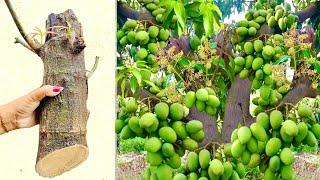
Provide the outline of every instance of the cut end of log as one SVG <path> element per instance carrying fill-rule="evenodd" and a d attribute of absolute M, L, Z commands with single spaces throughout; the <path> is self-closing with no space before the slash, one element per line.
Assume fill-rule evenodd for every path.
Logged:
<path fill-rule="evenodd" d="M 53 152 L 47 155 L 36 163 L 36 172 L 40 175 L 44 177 L 53 177 L 61 174 L 72 169 L 77 166 L 82 162 L 87 159 L 88 153 L 88 149 L 86 146 L 80 145 L 73 145 Z"/>

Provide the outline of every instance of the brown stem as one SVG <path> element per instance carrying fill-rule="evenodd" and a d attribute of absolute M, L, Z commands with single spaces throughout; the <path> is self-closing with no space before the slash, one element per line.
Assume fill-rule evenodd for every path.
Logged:
<path fill-rule="evenodd" d="M 5 0 L 5 2 L 15 23 L 21 35 L 30 47 L 31 48 L 27 48 L 38 54 L 39 54 L 39 49 L 40 49 L 39 45 L 36 44 L 32 37 L 31 37 L 27 34 L 26 33 L 16 13 L 13 8 L 12 4 L 11 4 L 10 0 Z"/>
<path fill-rule="evenodd" d="M 195 119 L 201 121 L 203 124 L 205 134 L 205 138 L 204 139 L 200 144 L 200 146 L 203 146 L 213 141 L 218 142 L 222 142 L 221 135 L 218 130 L 216 122 L 216 118 L 212 116 L 210 116 L 205 112 L 200 112 L 194 107 L 193 106 L 190 110 L 189 114 L 187 117 L 187 119 Z"/>
<path fill-rule="evenodd" d="M 314 18 L 320 15 L 320 2 L 317 2 L 307 8 L 304 9 L 300 11 L 296 12 L 296 14 L 299 18 L 298 22 L 301 23 L 305 21 L 306 19 L 310 18 Z"/>
<path fill-rule="evenodd" d="M 246 125 L 250 125 L 253 121 L 253 119 L 249 112 L 250 98 L 251 87 L 251 83 L 249 79 L 241 79 L 238 75 L 232 83 L 232 84 L 228 92 L 228 99 L 227 99 L 225 111 L 224 116 L 224 120 L 222 130 L 222 138 L 224 142 L 229 142 L 230 140 L 231 134 L 233 130 L 237 128 L 238 124 L 242 120 L 241 116 L 243 113 L 243 115 L 246 120 Z"/>
<path fill-rule="evenodd" d="M 316 97 L 319 93 L 317 90 L 311 87 L 312 82 L 306 77 L 300 77 L 302 78 L 295 79 L 292 85 L 292 87 L 293 87 L 283 99 L 277 106 L 277 108 L 281 108 L 287 104 L 296 104 L 302 99 L 305 97 L 309 97 L 312 98 Z"/>
<path fill-rule="evenodd" d="M 21 39 L 17 37 L 15 37 L 15 39 L 14 43 L 16 44 L 20 44 L 31 51 L 34 52 L 34 51 L 29 45 L 25 43 L 26 42 Z"/>
<path fill-rule="evenodd" d="M 147 20 L 145 21 L 149 21 L 155 24 L 156 24 L 156 20 L 154 16 L 152 16 L 152 15 L 149 11 L 144 8 L 140 11 L 133 9 L 126 4 L 122 3 L 117 3 L 117 12 L 118 16 L 119 16 L 126 19 L 128 18 L 137 20 L 142 21 Z"/>

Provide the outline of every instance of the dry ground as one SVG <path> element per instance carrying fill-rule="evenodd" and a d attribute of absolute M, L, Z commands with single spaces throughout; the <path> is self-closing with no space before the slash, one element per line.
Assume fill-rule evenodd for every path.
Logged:
<path fill-rule="evenodd" d="M 147 167 L 147 163 L 145 161 L 145 155 L 143 154 L 130 153 L 128 154 L 123 154 L 117 155 L 116 173 L 117 179 L 118 180 L 136 180 L 143 179 L 141 174 L 146 167 Z M 296 174 L 296 179 L 299 180 L 320 180 L 320 156 L 311 154 L 302 153 L 302 154 L 297 155 L 295 158 L 294 166 L 294 170 Z"/>

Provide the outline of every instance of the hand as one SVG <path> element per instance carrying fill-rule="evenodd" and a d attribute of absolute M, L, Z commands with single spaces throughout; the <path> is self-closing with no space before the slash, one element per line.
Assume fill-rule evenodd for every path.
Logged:
<path fill-rule="evenodd" d="M 26 128 L 31 127 L 39 123 L 36 118 L 36 116 L 35 109 L 39 106 L 40 102 L 43 98 L 47 96 L 52 97 L 58 95 L 63 89 L 63 87 L 55 86 L 45 85 L 33 91 L 28 94 L 0 107 L 0 119 L 2 122 L 2 128 L 6 131 L 8 131 L 21 128 Z"/>

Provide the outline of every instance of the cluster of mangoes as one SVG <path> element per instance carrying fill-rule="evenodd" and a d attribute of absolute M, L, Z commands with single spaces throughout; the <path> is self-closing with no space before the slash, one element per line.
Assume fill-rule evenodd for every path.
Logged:
<path fill-rule="evenodd" d="M 272 180 L 281 177 L 281 179 L 293 179 L 293 173 L 292 164 L 294 160 L 294 156 L 291 147 L 303 144 L 313 147 L 317 145 L 320 138 L 320 124 L 316 123 L 314 114 L 309 106 L 302 104 L 298 106 L 297 112 L 298 118 L 292 114 L 290 118 L 285 118 L 281 112 L 277 110 L 273 110 L 270 114 L 263 112 L 258 114 L 256 118 L 256 122 L 250 125 L 250 127 L 244 126 L 240 127 L 232 132 L 231 139 L 231 143 L 224 146 L 224 151 L 226 155 L 230 155 L 234 158 L 238 160 L 247 167 L 254 168 L 259 166 L 259 170 L 264 173 L 264 180 Z"/>
<path fill-rule="evenodd" d="M 181 165 L 181 157 L 185 154 L 185 150 L 193 151 L 198 148 L 198 143 L 204 139 L 205 135 L 202 122 L 195 120 L 191 120 L 187 122 L 181 121 L 184 120 L 187 112 L 185 107 L 179 103 L 174 103 L 170 105 L 164 102 L 161 102 L 155 105 L 153 112 L 144 112 L 137 115 L 138 104 L 134 99 L 130 99 L 122 109 L 128 114 L 131 114 L 124 120 L 121 118 L 117 119 L 115 125 L 116 133 L 120 134 L 120 138 L 125 139 L 136 137 L 142 137 L 147 138 L 145 145 L 145 149 L 147 152 L 147 161 L 151 167 L 145 172 L 146 179 L 149 179 L 154 176 L 160 179 L 166 179 L 166 177 L 173 177 L 173 169 L 178 169 Z"/>
<path fill-rule="evenodd" d="M 270 28 L 274 28 L 279 27 L 281 31 L 285 31 L 286 29 L 291 27 L 294 23 L 298 21 L 298 17 L 290 12 L 290 8 L 287 8 L 291 6 L 288 6 L 284 7 L 280 5 L 278 5 L 273 8 L 271 7 L 268 9 L 258 8 L 260 9 L 250 9 L 245 15 L 245 19 L 238 22 L 237 25 L 236 32 L 239 37 L 236 40 L 234 36 L 233 42 L 241 42 L 246 38 L 255 36 L 262 25 L 266 23 Z"/>
<path fill-rule="evenodd" d="M 198 142 L 201 142 L 203 140 L 204 136 L 203 126 L 201 122 L 196 120 L 192 120 L 186 123 L 178 120 L 168 124 L 159 129 L 159 137 L 151 137 L 146 141 L 145 148 L 147 152 L 147 161 L 151 166 L 146 170 L 144 175 L 146 180 L 152 179 L 156 178 L 160 180 L 163 179 L 172 179 L 173 175 L 173 169 L 178 169 L 181 165 L 181 157 L 185 154 L 185 150 L 193 151 L 198 148 Z M 176 142 L 180 140 L 180 144 Z"/>
<path fill-rule="evenodd" d="M 155 65 L 156 61 L 156 55 L 159 50 L 163 48 L 167 45 L 167 41 L 170 35 L 169 30 L 162 28 L 153 25 L 146 28 L 139 22 L 135 20 L 128 19 L 124 24 L 122 28 L 117 31 L 116 36 L 120 46 L 124 47 L 127 45 L 132 45 L 131 49 L 134 50 L 134 57 L 135 61 L 146 61 L 150 66 Z"/>
<path fill-rule="evenodd" d="M 220 105 L 220 101 L 215 92 L 212 88 L 208 87 L 204 88 L 201 88 L 196 91 L 197 92 L 191 91 L 187 92 L 184 98 L 184 105 L 188 108 L 190 108 L 194 106 L 194 104 L 198 112 L 203 112 L 205 111 L 208 115 L 212 116 L 216 115 L 217 111 L 217 109 Z"/>
<path fill-rule="evenodd" d="M 224 179 L 228 180 L 229 179 L 236 180 L 244 177 L 245 173 L 245 166 L 241 163 L 236 163 L 228 161 L 223 161 L 222 159 L 214 158 L 208 150 L 204 149 L 197 154 L 196 152 L 190 152 L 187 157 L 184 169 L 179 173 L 174 176 L 173 180 L 195 180 Z"/>
<path fill-rule="evenodd" d="M 260 92 L 259 96 L 254 98 L 252 101 L 253 104 L 257 106 L 254 110 L 253 114 L 255 115 L 255 116 L 261 112 L 265 111 L 266 107 L 272 107 L 279 103 L 291 88 L 290 83 L 287 81 L 272 81 L 274 82 L 270 85 L 267 85 L 265 84 L 260 87 L 259 92 Z"/>
<path fill-rule="evenodd" d="M 163 20 L 163 15 L 166 10 L 167 9 L 163 6 L 159 6 L 159 0 L 138 0 L 138 2 L 142 4 L 147 10 L 151 12 L 151 14 L 155 17 L 157 22 L 162 23 L 164 19 Z M 172 28 L 177 21 L 177 16 L 175 15 L 173 15 L 171 22 L 171 23 Z"/>

